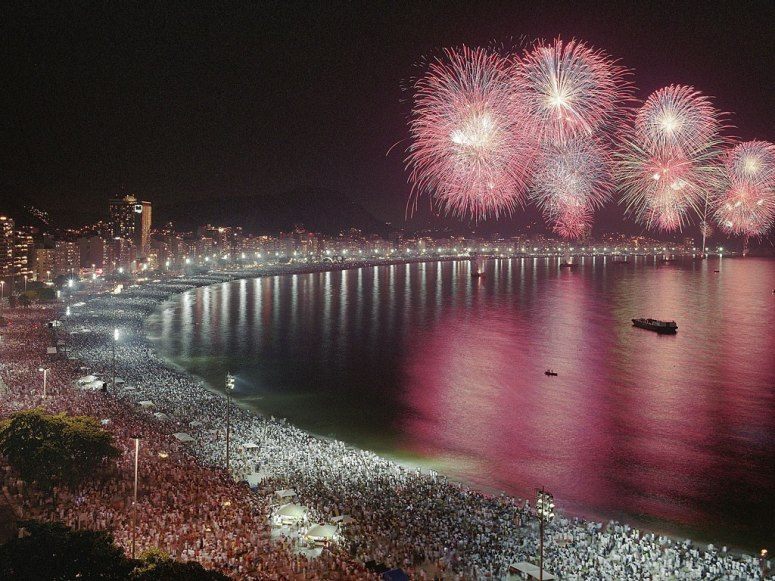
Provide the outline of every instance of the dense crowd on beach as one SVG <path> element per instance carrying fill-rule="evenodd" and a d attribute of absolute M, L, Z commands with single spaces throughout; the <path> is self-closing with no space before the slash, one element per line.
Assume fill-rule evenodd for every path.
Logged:
<path fill-rule="evenodd" d="M 409 468 L 338 441 L 314 437 L 280 419 L 265 417 L 234 404 L 230 410 L 231 440 L 230 472 L 224 469 L 226 399 L 199 379 L 160 359 L 145 336 L 144 321 L 170 296 L 197 287 L 257 274 L 239 271 L 161 280 L 124 288 L 122 293 L 82 297 L 60 327 L 48 328 L 46 322 L 59 316 L 56 307 L 15 309 L 7 313 L 11 325 L 4 330 L 0 351 L 0 375 L 6 394 L 0 388 L 0 416 L 42 404 L 47 410 L 90 415 L 100 419 L 124 453 L 109 472 L 74 490 L 56 489 L 52 496 L 21 480 L 5 465 L 2 485 L 18 511 L 25 516 L 61 521 L 76 527 L 110 530 L 119 544 L 129 550 L 131 542 L 130 514 L 134 447 L 132 436 L 141 436 L 137 551 L 156 546 L 183 560 L 194 560 L 238 578 L 286 579 L 339 578 L 363 579 L 375 574 L 365 564 L 402 568 L 414 578 L 504 578 L 512 563 L 537 561 L 538 529 L 531 503 L 503 495 L 488 495 L 449 480 L 434 472 Z M 603 524 L 561 516 L 547 525 L 544 546 L 545 569 L 561 579 L 752 579 L 762 576 L 758 558 L 649 533 L 615 522 Z M 336 539 L 314 558 L 299 550 L 300 537 L 272 535 L 272 519 L 278 506 L 274 491 L 293 488 L 294 501 L 308 510 L 304 523 L 331 523 L 348 514 Z M 265 275 L 333 268 L 329 265 L 281 266 L 259 273 Z M 80 390 L 77 378 L 91 374 L 106 382 L 103 390 Z M 47 347 L 64 340 L 68 357 L 46 355 Z M 40 366 L 48 366 L 48 398 L 42 399 Z M 194 441 L 185 443 L 172 434 L 189 434 Z M 121 328 L 120 341 L 113 341 L 113 328 Z M 114 351 L 116 384 L 111 384 Z"/>

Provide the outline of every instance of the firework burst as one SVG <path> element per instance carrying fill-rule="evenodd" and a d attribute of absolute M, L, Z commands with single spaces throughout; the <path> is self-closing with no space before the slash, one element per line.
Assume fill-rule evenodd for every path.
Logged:
<path fill-rule="evenodd" d="M 716 164 L 717 152 L 711 148 L 703 153 L 689 156 L 674 148 L 651 151 L 642 148 L 639 144 L 630 141 L 625 143 L 625 150 L 620 154 L 616 170 L 618 183 L 624 193 L 623 202 L 626 206 L 626 212 L 634 215 L 637 221 L 644 223 L 647 227 L 665 231 L 679 230 L 688 222 L 692 213 L 701 213 L 703 202 L 709 193 L 717 190 L 720 173 Z"/>
<path fill-rule="evenodd" d="M 576 206 L 566 206 L 558 210 L 550 219 L 553 232 L 565 239 L 580 239 L 585 237 L 590 234 L 593 220 L 593 211 L 587 206 L 578 205 Z"/>
<path fill-rule="evenodd" d="M 739 144 L 730 150 L 725 161 L 725 170 L 726 186 L 716 205 L 714 216 L 722 230 L 730 234 L 752 237 L 764 235 L 772 226 L 775 219 L 775 145 L 762 141 L 751 141 Z"/>
<path fill-rule="evenodd" d="M 458 50 L 446 50 L 444 58 L 433 62 L 426 73 L 415 85 L 414 105 L 410 125 L 412 140 L 406 162 L 408 166 L 414 194 L 425 192 L 431 194 L 438 205 L 447 213 L 481 219 L 512 213 L 522 200 L 527 188 L 528 172 L 535 156 L 537 137 L 518 79 L 510 76 L 508 59 L 482 49 L 463 48 Z"/>
<path fill-rule="evenodd" d="M 602 51 L 592 49 L 583 43 L 573 40 L 566 42 L 558 39 L 550 44 L 539 42 L 521 59 L 515 59 L 513 76 L 520 78 L 526 89 L 532 114 L 539 120 L 543 139 L 552 141 L 563 140 L 576 136 L 591 136 L 620 119 L 626 111 L 624 106 L 631 98 L 632 86 L 626 79 L 628 72 Z"/>
<path fill-rule="evenodd" d="M 564 141 L 556 141 L 545 144 L 538 159 L 531 189 L 531 197 L 541 210 L 545 218 L 557 233 L 568 238 L 579 238 L 590 229 L 594 209 L 603 205 L 610 197 L 611 188 L 610 167 L 610 159 L 606 149 L 593 139 L 577 137 Z"/>
<path fill-rule="evenodd" d="M 775 144 L 763 141 L 747 141 L 734 146 L 729 152 L 725 161 L 725 167 L 728 175 L 735 180 L 740 180 L 766 187 L 772 187 L 775 180 Z"/>
<path fill-rule="evenodd" d="M 708 98 L 691 87 L 683 85 L 670 85 L 651 94 L 635 116 L 635 131 L 643 147 L 651 151 L 675 149 L 688 153 L 704 149 L 708 143 L 714 140 L 720 129 L 719 113 L 715 109 Z"/>
<path fill-rule="evenodd" d="M 718 134 L 720 114 L 710 106 L 708 99 L 690 87 L 671 86 L 654 92 L 636 114 L 633 126 L 628 129 L 622 141 L 622 148 L 617 154 L 616 179 L 623 193 L 622 203 L 626 204 L 626 211 L 648 227 L 666 231 L 680 230 L 695 214 L 704 215 L 708 199 L 719 190 L 723 173 L 719 166 L 722 141 Z"/>

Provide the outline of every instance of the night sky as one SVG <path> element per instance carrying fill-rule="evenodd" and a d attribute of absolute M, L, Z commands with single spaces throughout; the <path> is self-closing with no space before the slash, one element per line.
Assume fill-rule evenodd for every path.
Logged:
<path fill-rule="evenodd" d="M 196 9 L 167 2 L 146 10 L 113 3 L 63 7 L 52 3 L 1 8 L 2 48 L 0 212 L 7 197 L 33 201 L 73 224 L 104 214 L 109 195 L 130 191 L 159 205 L 224 195 L 268 195 L 302 185 L 326 186 L 346 193 L 382 219 L 401 223 L 409 190 L 403 165 L 406 140 L 386 156 L 392 145 L 407 138 L 408 94 L 402 89 L 417 72 L 416 63 L 447 45 L 515 44 L 540 37 L 577 37 L 606 50 L 631 69 L 641 97 L 670 82 L 691 84 L 713 97 L 718 108 L 735 113 L 729 119 L 738 137 L 774 140 L 775 82 L 775 2 L 630 3 L 604 9 L 600 3 L 446 2 L 407 6 L 398 3 L 360 4 L 261 2 Z"/>

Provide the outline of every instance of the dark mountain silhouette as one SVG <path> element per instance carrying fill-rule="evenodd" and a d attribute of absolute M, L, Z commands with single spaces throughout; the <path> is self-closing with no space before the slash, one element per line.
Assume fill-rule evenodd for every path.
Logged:
<path fill-rule="evenodd" d="M 292 190 L 279 195 L 254 197 L 232 197 L 198 200 L 183 208 L 179 204 L 171 205 L 162 204 L 154 209 L 154 223 L 158 225 L 171 220 L 177 228 L 191 230 L 205 223 L 229 226 L 241 226 L 248 232 L 274 234 L 280 231 L 289 231 L 296 225 L 302 225 L 310 231 L 333 235 L 350 228 L 357 228 L 365 233 L 387 235 L 387 227 L 361 206 L 340 192 L 324 188 L 306 187 Z"/>

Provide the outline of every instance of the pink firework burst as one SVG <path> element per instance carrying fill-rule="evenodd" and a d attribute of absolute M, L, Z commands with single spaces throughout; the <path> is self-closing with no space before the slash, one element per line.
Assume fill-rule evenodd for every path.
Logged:
<path fill-rule="evenodd" d="M 594 209 L 603 205 L 611 196 L 610 157 L 604 147 L 591 138 L 574 137 L 565 141 L 551 141 L 545 144 L 538 159 L 531 189 L 531 197 L 542 211 L 545 218 L 560 235 L 571 238 L 577 238 L 590 229 Z"/>
<path fill-rule="evenodd" d="M 528 172 L 535 156 L 537 137 L 519 80 L 509 74 L 510 65 L 504 57 L 479 48 L 473 49 L 464 47 L 457 50 L 446 50 L 444 59 L 438 59 L 431 64 L 427 72 L 415 85 L 414 105 L 410 125 L 412 141 L 406 161 L 414 194 L 426 192 L 432 195 L 436 203 L 446 212 L 479 220 L 511 213 L 521 203 L 527 188 Z"/>
<path fill-rule="evenodd" d="M 710 104 L 709 100 L 690 87 L 670 86 L 652 93 L 636 114 L 633 125 L 626 130 L 621 149 L 617 154 L 616 175 L 618 184 L 623 192 L 622 203 L 626 204 L 626 211 L 648 227 L 666 231 L 680 230 L 694 215 L 703 214 L 709 198 L 719 189 L 722 182 L 722 172 L 719 163 L 723 141 L 719 135 L 720 115 Z"/>
<path fill-rule="evenodd" d="M 716 204 L 714 216 L 722 230 L 730 234 L 748 237 L 765 235 L 775 221 L 775 145 L 762 141 L 749 141 L 737 145 L 730 150 L 725 161 L 725 187 Z"/>
<path fill-rule="evenodd" d="M 692 87 L 683 85 L 671 85 L 656 91 L 650 95 L 635 116 L 635 131 L 642 146 L 652 151 L 676 148 L 687 153 L 702 150 L 710 142 L 716 140 L 720 127 L 720 114 L 712 105 L 710 99 Z"/>
<path fill-rule="evenodd" d="M 729 177 L 735 180 L 741 180 L 771 188 L 775 182 L 775 145 L 765 141 L 748 141 L 736 145 L 728 153 L 725 160 L 725 168 Z"/>
<path fill-rule="evenodd" d="M 575 136 L 590 136 L 620 120 L 626 112 L 626 104 L 632 97 L 632 84 L 626 80 L 629 71 L 620 66 L 603 51 L 592 49 L 582 42 L 574 40 L 567 42 L 558 39 L 549 44 L 540 41 L 521 59 L 515 59 L 513 75 L 521 79 L 526 89 L 531 111 L 539 121 L 543 139 L 562 140 Z"/>
<path fill-rule="evenodd" d="M 714 164 L 716 153 L 711 150 L 702 155 L 687 156 L 680 150 L 673 148 L 661 149 L 653 152 L 642 148 L 637 143 L 627 142 L 624 151 L 620 153 L 616 170 L 618 182 L 624 193 L 622 201 L 626 204 L 626 212 L 634 214 L 635 218 L 648 227 L 666 231 L 679 230 L 689 220 L 691 213 L 700 213 L 703 200 L 708 193 L 716 190 L 719 177 L 718 167 Z"/>
<path fill-rule="evenodd" d="M 587 206 L 580 205 L 574 206 L 559 206 L 551 217 L 552 230 L 561 237 L 567 239 L 580 239 L 586 237 L 591 231 L 593 219 L 593 211 Z"/>

